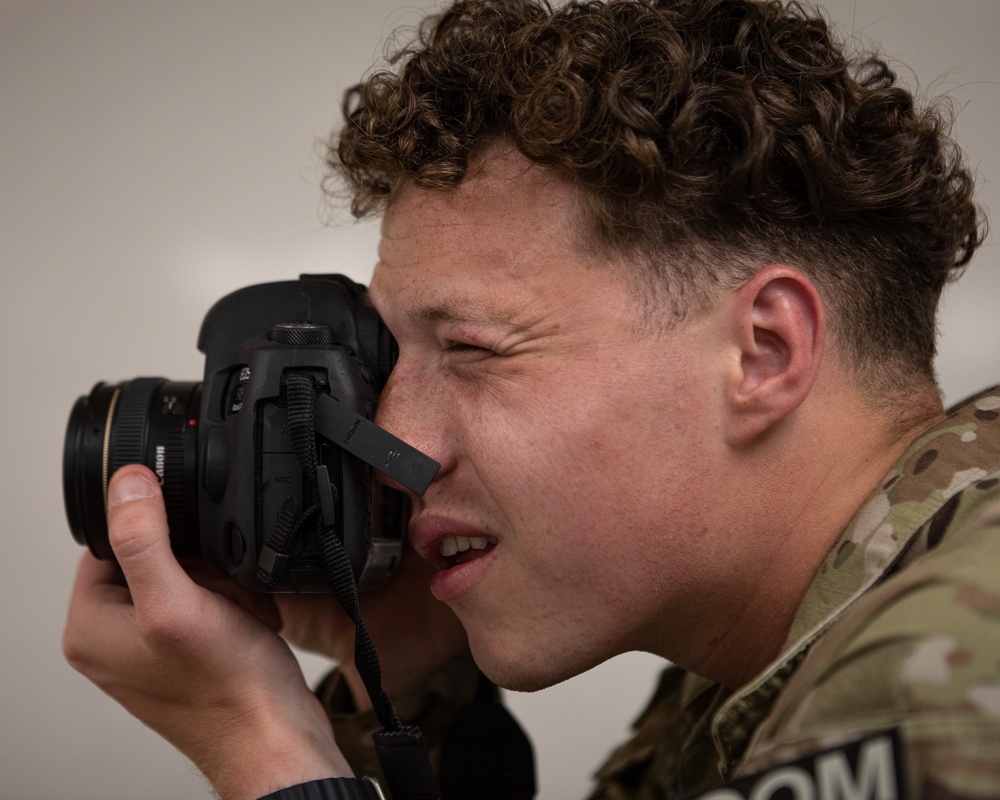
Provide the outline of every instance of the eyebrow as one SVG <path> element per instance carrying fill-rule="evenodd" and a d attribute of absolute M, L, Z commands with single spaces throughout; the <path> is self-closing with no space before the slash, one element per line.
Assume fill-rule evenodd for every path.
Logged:
<path fill-rule="evenodd" d="M 421 308 L 414 312 L 414 317 L 427 321 L 437 321 L 466 320 L 468 316 L 457 312 L 454 308 L 446 305 L 441 304 Z"/>
<path fill-rule="evenodd" d="M 412 316 L 423 321 L 440 322 L 472 322 L 492 324 L 509 324 L 513 322 L 509 315 L 498 310 L 488 309 L 479 313 L 474 313 L 461 304 L 440 303 L 419 308 L 412 312 Z"/>

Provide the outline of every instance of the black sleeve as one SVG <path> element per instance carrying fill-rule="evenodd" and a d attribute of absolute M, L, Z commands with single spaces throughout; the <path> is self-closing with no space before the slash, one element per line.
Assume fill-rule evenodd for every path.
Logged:
<path fill-rule="evenodd" d="M 445 666 L 405 697 L 392 699 L 403 722 L 419 726 L 425 740 L 443 800 L 470 798 L 477 800 L 527 800 L 536 796 L 533 747 L 524 731 L 503 704 L 500 690 L 479 671 L 469 656 Z M 338 671 L 333 671 L 316 691 L 332 722 L 337 743 L 356 774 L 373 777 L 385 784 L 370 736 L 381 727 L 372 712 L 356 713 Z"/>
<path fill-rule="evenodd" d="M 382 800 L 381 794 L 370 781 L 347 778 L 329 778 L 309 782 L 285 788 L 269 794 L 258 800 Z"/>

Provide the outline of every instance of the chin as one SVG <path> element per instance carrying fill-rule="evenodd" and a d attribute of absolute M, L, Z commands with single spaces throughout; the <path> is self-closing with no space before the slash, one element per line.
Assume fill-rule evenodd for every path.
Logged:
<path fill-rule="evenodd" d="M 500 688 L 520 692 L 533 692 L 545 689 L 587 671 L 606 659 L 580 657 L 572 658 L 565 652 L 554 646 L 544 647 L 544 643 L 536 640 L 526 648 L 505 648 L 501 643 L 470 640 L 470 647 L 476 664 L 486 677 Z"/>

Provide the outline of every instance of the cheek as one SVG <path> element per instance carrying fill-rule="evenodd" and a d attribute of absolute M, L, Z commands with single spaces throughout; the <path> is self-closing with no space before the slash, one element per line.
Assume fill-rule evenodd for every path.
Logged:
<path fill-rule="evenodd" d="M 609 534 L 611 526 L 629 524 L 660 500 L 648 485 L 654 474 L 650 466 L 651 459 L 664 467 L 671 455 L 650 439 L 648 426 L 614 403 L 604 407 L 578 401 L 574 404 L 534 404 L 528 409 L 509 406 L 469 432 L 469 439 L 479 443 L 471 448 L 469 458 L 481 482 L 514 530 L 538 532 L 536 548 L 551 540 L 553 548 L 563 548 L 568 538 L 575 539 L 575 548 L 589 548 L 592 530 L 600 536 Z"/>
<path fill-rule="evenodd" d="M 518 545 L 555 553 L 551 564 L 587 564 L 598 558 L 642 558 L 652 548 L 668 552 L 679 544 L 677 531 L 695 538 L 704 527 L 705 491 L 711 484 L 711 430 L 692 381 L 671 381 L 645 372 L 628 376 L 598 367 L 549 384 L 537 379 L 523 403 L 512 398 L 478 406 L 481 413 L 467 429 L 467 442 L 478 442 L 467 450 L 481 481 L 513 530 L 531 539 Z M 597 373 L 615 378 L 595 380 Z"/>

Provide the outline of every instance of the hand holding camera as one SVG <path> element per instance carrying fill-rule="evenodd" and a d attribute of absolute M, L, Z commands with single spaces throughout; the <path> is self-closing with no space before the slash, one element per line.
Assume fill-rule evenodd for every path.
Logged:
<path fill-rule="evenodd" d="M 351 774 L 335 745 L 324 711 L 305 683 L 296 659 L 275 630 L 281 622 L 267 596 L 241 591 L 225 578 L 198 575 L 211 589 L 200 585 L 182 568 L 170 550 L 164 504 L 154 473 L 139 465 L 120 470 L 108 486 L 108 536 L 118 563 L 84 555 L 73 592 L 64 642 L 65 655 L 78 670 L 193 760 L 225 800 L 259 797 L 272 790 L 313 777 Z"/>

